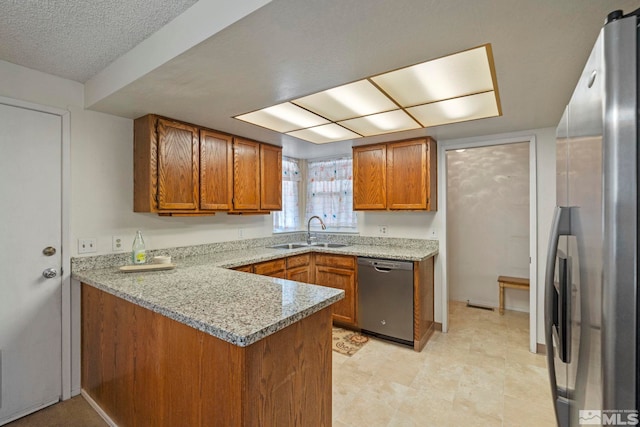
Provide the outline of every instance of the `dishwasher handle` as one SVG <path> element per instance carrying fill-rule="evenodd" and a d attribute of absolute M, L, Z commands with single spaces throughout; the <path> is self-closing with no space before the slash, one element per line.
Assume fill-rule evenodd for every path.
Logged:
<path fill-rule="evenodd" d="M 357 257 L 357 265 L 373 268 L 376 272 L 387 273 L 396 270 L 406 270 L 413 271 L 413 262 L 409 261 L 401 261 L 385 259 L 381 259 L 362 257 Z"/>

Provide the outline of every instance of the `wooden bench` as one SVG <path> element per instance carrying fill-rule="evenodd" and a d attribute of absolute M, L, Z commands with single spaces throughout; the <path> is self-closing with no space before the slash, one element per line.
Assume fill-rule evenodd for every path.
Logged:
<path fill-rule="evenodd" d="M 499 294 L 499 312 L 502 316 L 504 313 L 504 289 L 507 288 L 520 289 L 525 290 L 529 290 L 529 278 L 522 278 L 506 276 L 498 276 Z"/>

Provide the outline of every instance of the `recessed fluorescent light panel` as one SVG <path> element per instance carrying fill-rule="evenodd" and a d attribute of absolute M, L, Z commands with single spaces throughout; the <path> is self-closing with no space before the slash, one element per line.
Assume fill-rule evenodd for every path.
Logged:
<path fill-rule="evenodd" d="M 337 124 L 332 123 L 323 125 L 311 128 L 303 129 L 287 133 L 287 134 L 295 137 L 301 139 L 318 144 L 358 138 L 362 137 L 357 133 L 353 132 Z"/>
<path fill-rule="evenodd" d="M 498 116 L 502 115 L 490 43 L 482 46 L 458 53 L 382 74 L 296 99 L 274 106 L 234 117 L 241 120 L 318 144 L 415 129 Z"/>
<path fill-rule="evenodd" d="M 409 107 L 473 94 L 493 91 L 493 78 L 487 48 L 484 46 L 387 73 L 371 78 L 376 84 L 403 107 Z"/>
<path fill-rule="evenodd" d="M 496 116 L 500 115 L 495 100 L 495 96 L 491 91 L 482 93 L 430 103 L 413 107 L 407 108 L 408 112 L 422 123 L 426 127 L 435 126 Z"/>
<path fill-rule="evenodd" d="M 283 103 L 250 113 L 235 117 L 250 123 L 283 133 L 299 129 L 307 128 L 329 123 L 329 120 L 312 113 L 291 103 Z"/>
<path fill-rule="evenodd" d="M 393 111 L 366 116 L 340 122 L 338 123 L 363 136 L 371 136 L 401 131 L 422 128 L 413 118 L 403 111 L 398 109 Z"/>
<path fill-rule="evenodd" d="M 379 90 L 368 80 L 363 80 L 341 86 L 301 98 L 294 100 L 293 103 L 316 113 L 333 121 L 337 121 L 349 119 L 397 109 L 398 107 L 392 100 Z"/>

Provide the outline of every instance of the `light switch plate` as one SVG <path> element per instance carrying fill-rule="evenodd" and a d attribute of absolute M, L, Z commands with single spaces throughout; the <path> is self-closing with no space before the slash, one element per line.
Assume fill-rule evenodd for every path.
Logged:
<path fill-rule="evenodd" d="M 95 238 L 79 238 L 78 241 L 78 254 L 91 253 L 95 253 L 97 250 L 97 239 Z"/>

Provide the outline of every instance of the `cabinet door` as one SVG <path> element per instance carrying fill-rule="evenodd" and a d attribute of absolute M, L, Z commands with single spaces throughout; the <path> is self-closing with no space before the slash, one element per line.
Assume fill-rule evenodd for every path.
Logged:
<path fill-rule="evenodd" d="M 376 146 L 356 147 L 353 148 L 353 183 L 354 189 L 353 193 L 354 205 L 354 210 L 375 210 L 386 209 L 386 145 L 374 145 Z"/>
<path fill-rule="evenodd" d="M 233 180 L 233 154 L 232 137 L 204 129 L 200 131 L 200 209 L 207 210 L 230 210 L 232 206 Z"/>
<path fill-rule="evenodd" d="M 427 146 L 425 138 L 417 140 L 395 143 L 387 145 L 387 208 L 401 210 L 425 210 L 427 206 L 428 179 L 427 174 Z"/>
<path fill-rule="evenodd" d="M 195 210 L 198 206 L 199 166 L 198 131 L 196 127 L 168 120 L 158 119 L 157 131 L 158 137 L 158 186 L 157 190 L 158 206 L 159 210 L 184 210 L 188 209 Z"/>
<path fill-rule="evenodd" d="M 426 154 L 427 176 L 427 205 L 426 209 L 430 211 L 437 211 L 437 146 L 435 140 L 430 137 L 426 139 L 426 145 L 427 149 Z"/>
<path fill-rule="evenodd" d="M 239 138 L 235 138 L 233 148 L 233 208 L 237 210 L 260 210 L 260 144 L 256 142 L 246 140 Z"/>
<path fill-rule="evenodd" d="M 353 325 L 356 325 L 356 318 L 355 271 L 351 269 L 336 268 L 322 265 L 316 265 L 315 270 L 315 283 L 319 285 L 345 290 L 345 298 L 339 301 L 333 305 L 333 317 L 336 321 Z"/>
<path fill-rule="evenodd" d="M 303 267 L 288 268 L 286 272 L 286 279 L 301 282 L 308 283 L 312 283 L 311 279 L 310 270 L 310 266 L 301 266 Z"/>
<path fill-rule="evenodd" d="M 279 147 L 261 144 L 260 147 L 260 159 L 261 163 L 260 172 L 261 180 L 260 187 L 261 191 L 260 204 L 262 210 L 275 210 L 277 211 L 282 209 L 282 149 Z"/>

